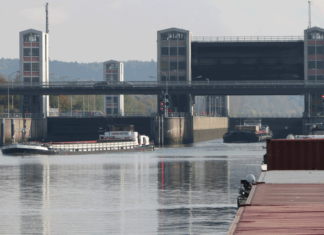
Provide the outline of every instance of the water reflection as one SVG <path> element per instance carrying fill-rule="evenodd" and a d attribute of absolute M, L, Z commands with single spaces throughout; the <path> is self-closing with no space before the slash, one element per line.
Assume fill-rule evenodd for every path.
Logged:
<path fill-rule="evenodd" d="M 4 157 L 0 155 L 0 188 L 1 192 L 0 209 L 0 234 L 151 234 L 226 234 L 236 212 L 235 201 L 240 178 L 248 173 L 254 173 L 258 178 L 259 165 L 262 155 L 255 157 L 241 156 L 237 154 L 233 157 L 221 156 L 210 156 L 210 149 L 202 150 L 196 147 L 178 149 L 163 149 L 153 153 L 121 154 L 114 155 L 62 156 L 19 158 Z M 171 155 L 176 151 L 183 151 L 185 155 L 176 157 Z M 192 156 L 191 152 L 200 153 Z"/>
<path fill-rule="evenodd" d="M 229 208 L 220 204 L 230 204 L 230 176 L 229 172 L 230 164 L 224 156 L 224 161 L 214 160 L 192 160 L 176 162 L 161 157 L 161 161 L 158 164 L 158 177 L 159 197 L 159 202 L 163 208 L 158 210 L 159 214 L 159 232 L 162 234 L 177 234 L 181 233 L 186 234 L 196 234 L 202 232 L 194 228 L 205 227 L 210 227 L 212 232 L 214 226 L 224 224 L 218 219 L 234 207 L 232 206 Z M 178 205 L 181 205 L 180 209 Z"/>

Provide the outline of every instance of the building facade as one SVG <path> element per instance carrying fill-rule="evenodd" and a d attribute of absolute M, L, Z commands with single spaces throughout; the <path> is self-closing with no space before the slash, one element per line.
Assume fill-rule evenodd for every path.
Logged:
<path fill-rule="evenodd" d="M 103 81 L 105 81 L 109 83 L 116 83 L 123 82 L 124 80 L 124 64 L 120 62 L 114 60 L 110 60 L 103 63 Z M 107 116 L 108 115 L 119 115 L 119 116 L 124 114 L 124 95 L 104 95 L 104 110 Z"/>
<path fill-rule="evenodd" d="M 33 84 L 41 82 L 49 82 L 49 35 L 46 33 L 32 29 L 28 29 L 19 33 L 20 60 L 20 82 L 26 84 Z M 49 98 L 47 95 L 43 96 L 29 96 L 25 95 L 20 97 L 20 112 L 24 113 L 37 114 L 43 114 L 47 116 L 49 112 Z"/>
<path fill-rule="evenodd" d="M 168 29 L 157 31 L 157 81 L 162 82 L 166 82 L 166 86 L 175 83 L 198 81 L 202 80 L 208 82 L 209 78 L 200 74 L 192 75 L 193 58 L 192 51 L 193 50 L 192 37 L 192 32 L 177 28 L 170 28 Z M 229 96 L 210 96 L 206 97 L 204 106 L 205 108 L 205 113 L 209 115 L 227 116 L 229 108 Z M 170 95 L 170 101 L 169 112 L 182 112 L 193 113 L 193 108 L 195 101 L 195 97 L 191 95 Z"/>
<path fill-rule="evenodd" d="M 157 82 L 166 82 L 166 91 L 168 85 L 172 85 L 172 83 L 182 82 L 186 82 L 191 81 L 191 42 L 192 34 L 190 31 L 176 28 L 168 28 L 170 29 L 161 30 L 157 32 Z M 169 108 L 169 112 L 192 112 L 192 100 L 190 95 L 171 95 L 169 100 L 170 102 Z"/>
<path fill-rule="evenodd" d="M 317 27 L 312 27 L 304 31 L 304 80 L 310 83 L 315 82 L 324 82 L 324 29 Z M 324 107 L 322 101 L 322 97 L 324 93 L 318 94 L 305 94 L 305 109 L 304 116 L 324 116 Z"/>

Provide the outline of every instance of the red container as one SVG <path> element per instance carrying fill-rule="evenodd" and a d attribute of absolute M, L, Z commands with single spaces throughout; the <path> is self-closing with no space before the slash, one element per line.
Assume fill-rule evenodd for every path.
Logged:
<path fill-rule="evenodd" d="M 276 170 L 324 170 L 324 139 L 278 139 L 276 140 L 270 139 L 266 141 L 267 145 L 267 171 Z"/>

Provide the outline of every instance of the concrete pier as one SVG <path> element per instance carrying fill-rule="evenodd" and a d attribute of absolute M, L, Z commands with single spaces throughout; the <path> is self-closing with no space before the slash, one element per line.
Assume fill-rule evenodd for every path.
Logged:
<path fill-rule="evenodd" d="M 26 128 L 25 138 L 29 140 L 33 140 L 42 141 L 46 139 L 47 133 L 47 119 L 39 119 L 21 118 L 17 118 L 13 119 L 3 118 L 5 119 L 1 119 L 0 133 L 2 134 L 0 135 L 1 141 L 1 146 L 5 144 L 11 144 L 13 135 L 15 135 L 15 141 L 17 142 L 21 142 L 22 140 L 22 131 L 21 133 L 22 128 Z"/>

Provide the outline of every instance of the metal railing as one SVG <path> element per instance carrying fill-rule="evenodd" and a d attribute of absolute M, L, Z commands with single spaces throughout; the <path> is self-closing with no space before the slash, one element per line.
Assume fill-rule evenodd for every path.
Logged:
<path fill-rule="evenodd" d="M 277 113 L 259 113 L 255 115 L 246 113 L 230 113 L 229 116 L 231 118 L 299 118 L 303 117 L 303 115 L 298 113 L 297 114 L 293 114 Z"/>
<path fill-rule="evenodd" d="M 166 114 L 165 117 L 165 118 L 169 118 L 182 117 L 189 118 L 191 117 L 191 113 L 183 112 L 170 112 Z"/>
<path fill-rule="evenodd" d="M 0 113 L 0 118 L 45 118 L 45 114 L 41 113 L 9 113 L 9 116 L 8 113 Z"/>
<path fill-rule="evenodd" d="M 50 112 L 48 116 L 48 117 L 55 118 L 119 118 L 138 117 L 154 117 L 158 114 L 156 113 L 141 113 L 131 112 L 115 114 L 104 114 L 106 113 L 96 111 L 92 112 L 84 112 L 76 110 L 71 110 L 73 111 L 64 111 L 60 113 L 56 112 Z"/>
<path fill-rule="evenodd" d="M 81 88 L 99 89 L 108 87 L 129 88 L 154 87 L 176 86 L 204 86 L 235 85 L 324 85 L 324 81 L 315 81 L 293 80 L 274 80 L 270 81 L 258 80 L 252 80 L 248 81 L 168 81 L 167 83 L 163 81 L 135 81 L 131 83 L 125 83 L 121 82 L 115 83 L 97 84 L 98 82 L 60 82 L 50 82 L 28 83 L 10 83 L 6 82 L 0 83 L 0 89 L 16 89 L 39 88 L 60 88 L 65 89 L 83 87 Z"/>
<path fill-rule="evenodd" d="M 301 36 L 219 36 L 221 37 L 215 36 L 193 36 L 192 38 L 192 42 L 273 42 L 273 41 L 277 42 L 286 41 L 303 41 L 305 37 Z"/>

